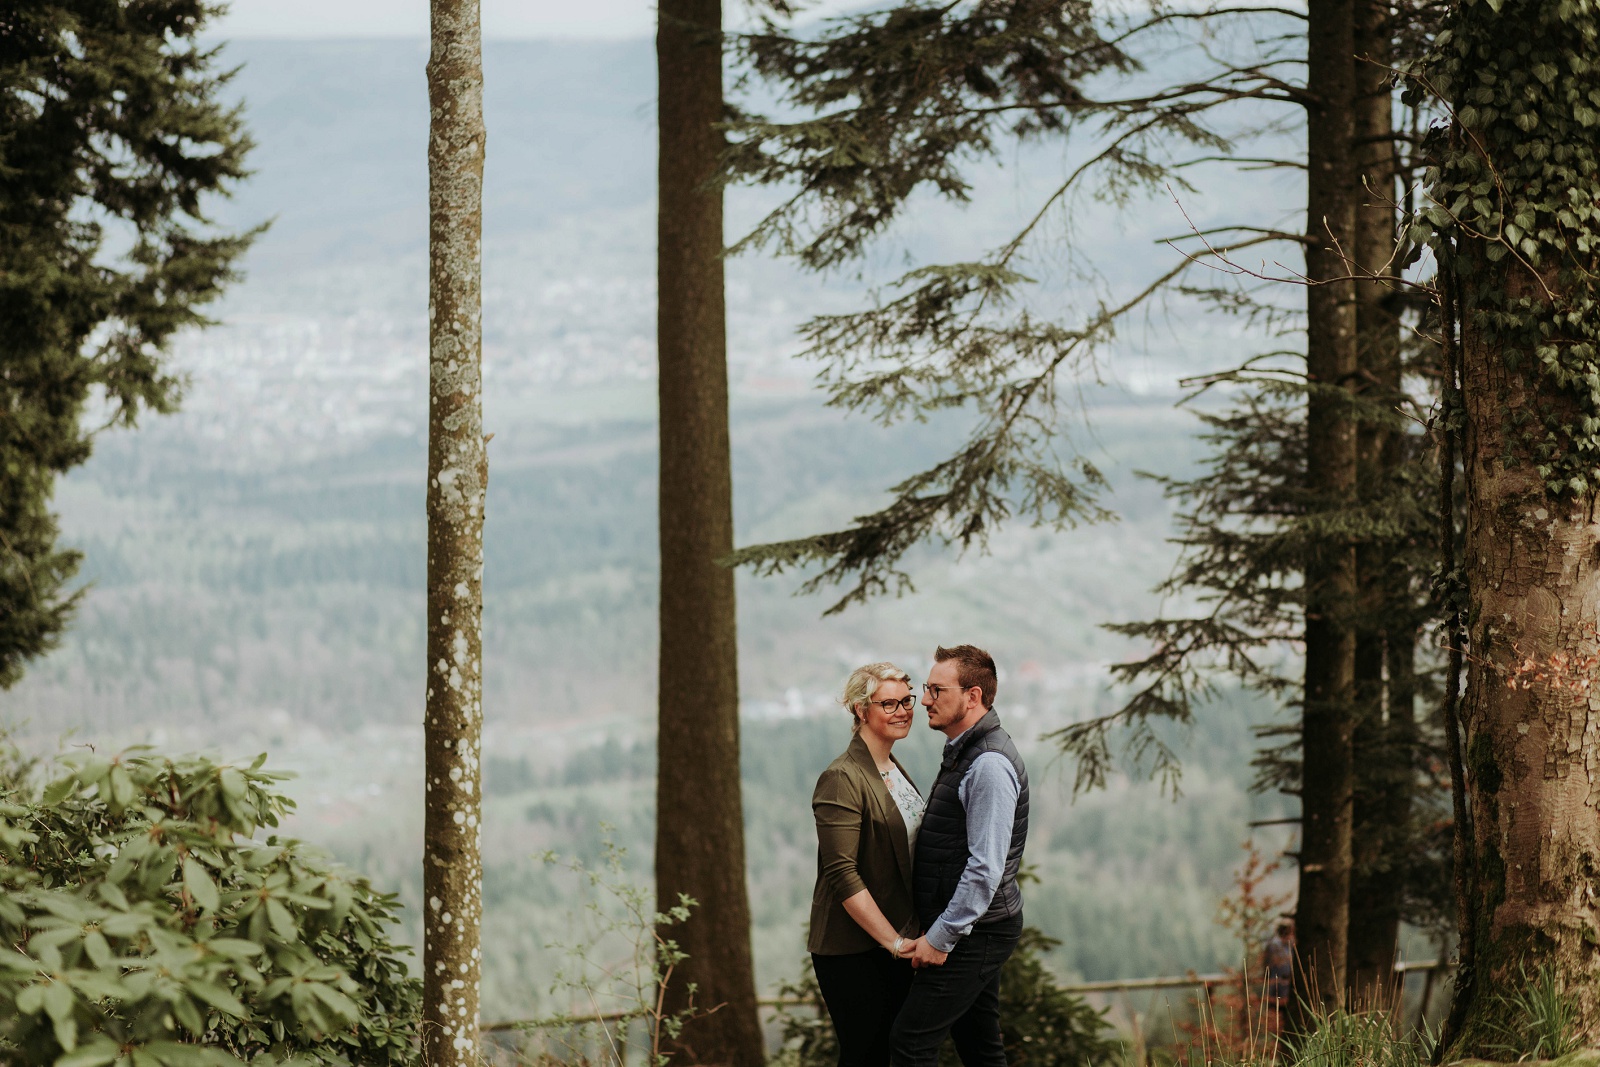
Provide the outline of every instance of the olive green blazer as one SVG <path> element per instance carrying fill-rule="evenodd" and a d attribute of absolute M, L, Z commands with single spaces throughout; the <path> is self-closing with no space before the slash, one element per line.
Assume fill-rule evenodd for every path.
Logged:
<path fill-rule="evenodd" d="M 883 783 L 866 743 L 858 735 L 818 778 L 812 801 L 818 839 L 818 875 L 812 901 L 808 950 L 819 955 L 840 955 L 868 951 L 878 946 L 875 940 L 848 915 L 841 902 L 866 888 L 890 923 L 908 937 L 916 933 L 911 883 L 912 863 L 905 822 Z"/>

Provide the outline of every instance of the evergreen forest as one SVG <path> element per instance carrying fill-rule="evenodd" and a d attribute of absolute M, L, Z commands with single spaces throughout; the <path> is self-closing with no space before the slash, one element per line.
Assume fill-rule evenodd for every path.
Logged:
<path fill-rule="evenodd" d="M 868 703 L 840 696 L 856 667 L 886 661 L 907 672 L 913 723 L 893 754 L 933 806 L 971 807 L 933 716 L 957 714 L 931 678 L 958 668 L 966 724 L 1002 722 L 1024 776 L 998 903 L 1020 885 L 1022 929 L 992 1009 L 1008 1062 L 1032 1067 L 1586 1062 L 1600 1056 L 1600 734 L 1592 726 L 1600 667 L 1600 303 L 1600 13 L 1586 0 L 1312 0 L 1280 6 L 1005 0 L 865 4 L 659 0 L 652 36 L 508 38 L 480 0 L 430 0 L 414 36 L 325 37 L 286 9 L 283 36 L 235 35 L 228 7 L 199 0 L 36 0 L 0 13 L 0 1060 L 63 1067 L 690 1065 L 825 1067 L 856 1055 L 809 926 L 827 844 L 820 776 L 843 751 L 886 764 Z M 872 941 L 917 965 L 909 1005 L 992 926 L 941 953 L 929 922 L 882 927 L 843 905 Z M 969 644 L 994 655 L 999 698 L 967 677 Z M 908 1067 L 906 1019 L 889 1013 L 883 1054 Z M 960 1025 L 940 1064 L 972 1055 Z"/>

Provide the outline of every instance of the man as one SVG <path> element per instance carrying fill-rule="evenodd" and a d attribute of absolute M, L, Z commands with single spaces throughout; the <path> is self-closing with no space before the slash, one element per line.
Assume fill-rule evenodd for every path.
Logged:
<path fill-rule="evenodd" d="M 974 646 L 939 647 L 921 698 L 931 726 L 947 735 L 941 769 L 930 791 L 915 848 L 912 891 L 923 933 L 907 950 L 917 974 L 891 1035 L 893 1067 L 934 1067 L 945 1035 L 950 1034 L 965 1067 L 1006 1067 L 999 1015 L 1000 969 L 1016 948 L 1022 928 L 1022 899 L 1017 878 L 1027 833 L 1029 792 L 1025 765 L 993 708 L 998 676 L 991 656 Z"/>
<path fill-rule="evenodd" d="M 1293 924 L 1287 919 L 1282 919 L 1277 925 L 1275 934 L 1263 945 L 1262 962 L 1265 978 L 1268 1027 L 1272 1033 L 1281 1033 L 1286 1009 L 1292 996 L 1294 958 L 1295 954 Z"/>

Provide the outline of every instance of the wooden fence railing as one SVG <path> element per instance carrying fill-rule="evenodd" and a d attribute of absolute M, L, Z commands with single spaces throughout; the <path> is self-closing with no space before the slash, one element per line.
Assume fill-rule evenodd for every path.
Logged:
<path fill-rule="evenodd" d="M 1064 991 L 1077 995 L 1104 995 L 1170 989 L 1209 989 L 1238 981 L 1237 973 L 1192 973 L 1184 976 L 1166 976 L 1071 983 L 1061 986 Z M 1412 973 L 1425 974 L 1417 1011 L 1418 1020 L 1426 1017 L 1438 976 L 1454 968 L 1453 961 L 1426 960 L 1396 962 L 1394 971 L 1402 977 Z M 479 1029 L 486 1034 L 536 1030 L 573 1024 L 564 1022 L 546 1022 L 538 1020 L 505 1020 L 485 1024 Z M 638 1012 L 612 1012 L 582 1016 L 581 1024 L 616 1024 L 638 1016 Z M 810 1003 L 799 998 L 765 997 L 757 1001 L 762 1009 L 805 1006 Z"/>

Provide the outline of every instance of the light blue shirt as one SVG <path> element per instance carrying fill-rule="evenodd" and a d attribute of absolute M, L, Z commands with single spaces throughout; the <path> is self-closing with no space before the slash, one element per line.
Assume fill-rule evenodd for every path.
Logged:
<path fill-rule="evenodd" d="M 966 814 L 968 860 L 948 905 L 926 932 L 927 943 L 941 952 L 950 952 L 988 910 L 1002 880 L 1013 831 L 1016 807 L 1020 791 L 1020 780 L 1010 760 L 998 752 L 984 752 L 973 760 L 958 786 L 958 796 Z M 966 736 L 965 732 L 946 742 L 947 750 Z"/>

